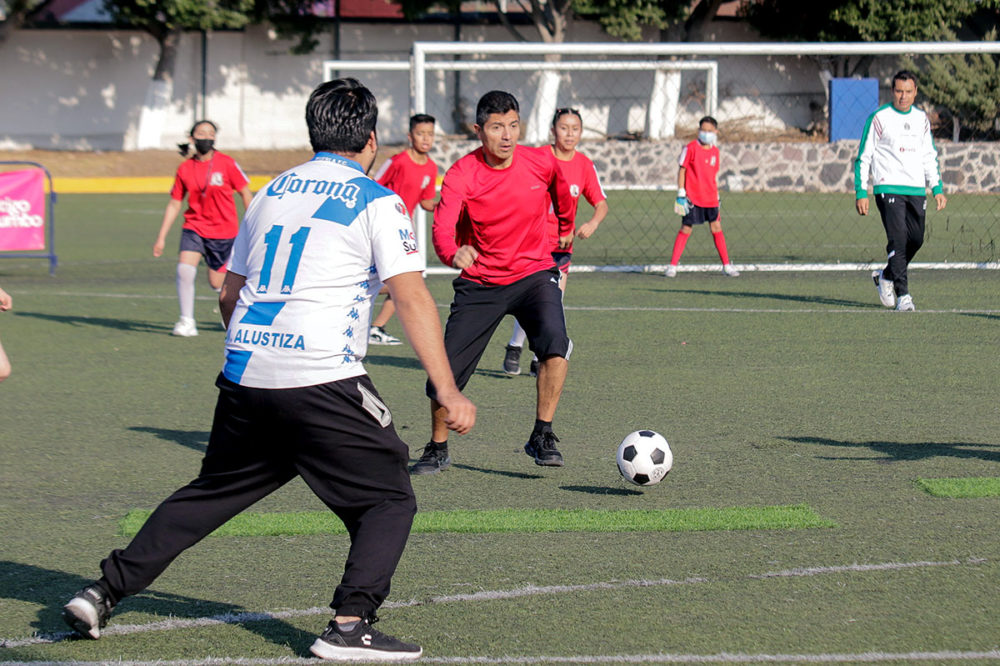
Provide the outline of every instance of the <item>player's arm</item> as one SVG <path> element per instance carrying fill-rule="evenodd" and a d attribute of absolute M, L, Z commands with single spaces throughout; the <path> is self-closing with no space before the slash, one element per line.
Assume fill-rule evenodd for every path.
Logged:
<path fill-rule="evenodd" d="M 0 311 L 6 311 L 11 309 L 12 305 L 12 297 L 4 290 L 0 287 Z"/>
<path fill-rule="evenodd" d="M 582 239 L 586 239 L 593 235 L 602 221 L 605 219 L 609 211 L 609 207 L 606 199 L 597 202 L 594 206 L 594 212 L 590 220 L 579 227 L 576 232 L 576 236 Z"/>
<path fill-rule="evenodd" d="M 558 244 L 560 249 L 566 249 L 570 247 L 574 238 L 575 222 L 569 212 L 572 208 L 573 198 L 570 192 L 569 185 L 551 153 L 545 151 L 551 158 L 551 173 L 548 190 L 554 213 L 557 219 L 559 240 Z"/>
<path fill-rule="evenodd" d="M 947 205 L 947 199 L 943 192 L 943 185 L 938 164 L 938 156 L 931 132 L 929 120 L 925 119 L 924 130 L 922 138 L 923 148 L 924 170 L 926 179 L 931 188 L 936 204 L 936 210 L 940 211 Z"/>
<path fill-rule="evenodd" d="M 238 191 L 238 193 L 241 197 L 244 207 L 244 211 L 248 208 L 252 200 L 253 196 L 248 184 L 243 187 L 243 188 Z"/>
<path fill-rule="evenodd" d="M 674 206 L 674 212 L 679 215 L 683 216 L 688 214 L 691 209 L 691 205 L 690 201 L 687 197 L 686 188 L 686 173 L 687 169 L 683 165 L 683 161 L 686 157 L 686 148 L 681 158 L 682 164 L 679 166 L 677 178 L 677 194 Z"/>
<path fill-rule="evenodd" d="M 219 306 L 224 326 L 228 329 L 230 320 L 237 304 L 239 299 L 239 294 L 244 285 L 246 280 L 245 276 L 241 275 L 229 270 L 226 274 L 224 280 L 219 296 Z"/>
<path fill-rule="evenodd" d="M 874 112 L 867 120 L 859 147 L 859 151 L 854 166 L 854 174 L 856 205 L 856 209 L 859 215 L 865 216 L 869 213 L 870 205 L 867 192 L 869 176 L 876 143 L 877 125 Z"/>
<path fill-rule="evenodd" d="M 594 208 L 594 212 L 590 220 L 577 228 L 576 236 L 583 239 L 590 238 L 608 214 L 609 210 L 607 199 L 595 167 L 591 163 L 591 169 L 586 172 L 583 194 L 590 205 Z"/>
<path fill-rule="evenodd" d="M 172 225 L 181 211 L 183 203 L 182 200 L 171 197 L 166 207 L 159 231 L 153 247 L 153 257 L 161 257 L 165 246 L 166 237 Z"/>
<path fill-rule="evenodd" d="M 433 212 L 435 208 L 437 200 L 434 196 L 432 198 L 421 200 L 419 205 L 427 212 Z"/>
<path fill-rule="evenodd" d="M 436 401 L 448 411 L 446 422 L 449 428 L 461 434 L 468 433 L 475 424 L 476 408 L 459 390 L 455 383 L 453 373 L 445 351 L 439 313 L 435 303 L 420 272 L 405 272 L 386 279 L 385 283 L 396 306 L 396 313 L 403 326 L 407 338 L 428 375 L 429 379 L 436 391 Z"/>
<path fill-rule="evenodd" d="M 434 210 L 434 218 L 432 226 L 432 242 L 439 259 L 446 265 L 461 269 L 471 266 L 478 257 L 478 252 L 470 245 L 459 247 L 456 240 L 456 228 L 464 207 L 464 187 L 461 174 L 453 167 L 446 176 L 442 185 L 441 198 Z"/>

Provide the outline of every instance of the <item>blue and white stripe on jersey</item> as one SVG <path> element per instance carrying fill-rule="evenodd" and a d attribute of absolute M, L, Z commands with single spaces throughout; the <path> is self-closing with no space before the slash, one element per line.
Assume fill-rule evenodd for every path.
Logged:
<path fill-rule="evenodd" d="M 227 332 L 224 374 L 230 381 L 246 386 L 262 388 L 289 388 L 321 384 L 365 373 L 361 361 L 365 355 L 373 301 L 384 280 L 400 273 L 423 270 L 423 262 L 416 249 L 411 222 L 398 195 L 365 176 L 359 164 L 335 154 L 319 153 L 312 160 L 283 173 L 261 190 L 250 205 L 234 245 L 231 271 L 247 278 Z"/>

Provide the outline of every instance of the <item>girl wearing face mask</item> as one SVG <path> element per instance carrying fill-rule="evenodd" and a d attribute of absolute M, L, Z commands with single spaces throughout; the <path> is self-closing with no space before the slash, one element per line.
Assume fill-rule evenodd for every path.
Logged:
<path fill-rule="evenodd" d="M 221 288 L 233 241 L 237 234 L 239 223 L 233 193 L 239 193 L 246 209 L 252 199 L 247 176 L 232 158 L 214 149 L 217 126 L 209 120 L 199 120 L 190 131 L 190 144 L 180 144 L 181 156 L 187 156 L 191 144 L 196 152 L 179 166 L 153 250 L 153 257 L 160 257 L 164 249 L 167 234 L 182 208 L 186 195 L 189 208 L 185 211 L 176 276 L 177 290 L 181 315 L 171 334 L 190 338 L 198 334 L 194 317 L 195 283 L 198 265 L 203 256 L 208 267 L 208 281 L 217 293 Z"/>
<path fill-rule="evenodd" d="M 738 270 L 731 264 L 721 224 L 717 178 L 720 166 L 720 155 L 717 146 L 718 123 L 714 118 L 707 116 L 700 120 L 698 138 L 685 146 L 680 156 L 677 180 L 678 189 L 674 212 L 682 216 L 681 228 L 675 239 L 670 263 L 665 272 L 665 277 L 676 277 L 678 264 L 694 225 L 708 222 L 715 246 L 723 265 L 723 272 L 726 276 L 735 277 L 739 275 Z"/>

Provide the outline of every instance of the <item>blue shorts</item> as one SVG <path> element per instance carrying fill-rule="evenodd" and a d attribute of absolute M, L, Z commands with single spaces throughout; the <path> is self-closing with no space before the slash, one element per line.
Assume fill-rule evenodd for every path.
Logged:
<path fill-rule="evenodd" d="M 682 218 L 682 225 L 692 226 L 702 224 L 706 222 L 714 222 L 720 219 L 720 207 L 714 207 L 708 208 L 692 205 L 690 212 Z"/>
<path fill-rule="evenodd" d="M 192 230 L 183 228 L 180 243 L 180 251 L 189 251 L 196 252 L 203 256 L 209 268 L 216 271 L 225 266 L 230 256 L 233 244 L 235 239 L 205 239 Z"/>

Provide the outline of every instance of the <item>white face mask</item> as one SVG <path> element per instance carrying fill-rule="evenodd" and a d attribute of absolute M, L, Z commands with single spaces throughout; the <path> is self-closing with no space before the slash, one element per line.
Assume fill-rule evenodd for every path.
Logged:
<path fill-rule="evenodd" d="M 717 133 L 708 131 L 699 131 L 698 135 L 698 139 L 700 143 L 707 145 L 715 145 L 717 140 Z"/>

